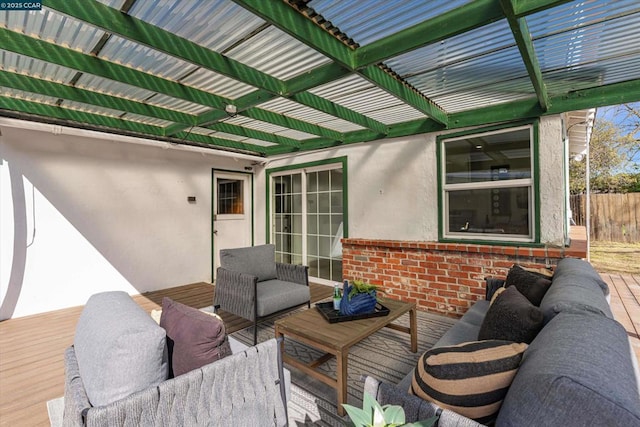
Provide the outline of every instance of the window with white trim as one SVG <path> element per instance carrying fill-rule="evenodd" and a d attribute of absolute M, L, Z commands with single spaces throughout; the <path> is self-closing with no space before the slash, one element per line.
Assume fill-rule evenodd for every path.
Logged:
<path fill-rule="evenodd" d="M 443 238 L 462 239 L 512 241 L 533 241 L 535 234 L 534 207 L 533 150 L 533 125 L 444 139 L 440 141 L 442 168 Z"/>

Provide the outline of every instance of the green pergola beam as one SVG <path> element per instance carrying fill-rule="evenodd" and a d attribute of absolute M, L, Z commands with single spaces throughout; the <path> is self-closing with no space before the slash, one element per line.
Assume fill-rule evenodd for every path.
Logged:
<path fill-rule="evenodd" d="M 422 112 L 440 124 L 447 126 L 449 121 L 446 113 L 438 106 L 433 102 L 399 80 L 394 78 L 377 66 L 371 66 L 359 70 L 360 74 L 372 83 L 405 102 L 416 109 Z"/>
<path fill-rule="evenodd" d="M 356 69 L 379 63 L 390 58 L 471 30 L 494 22 L 504 17 L 500 8 L 499 0 L 475 0 L 464 5 L 386 37 L 356 49 Z"/>
<path fill-rule="evenodd" d="M 0 111 L 3 109 L 9 111 L 31 115 L 40 116 L 50 121 L 53 119 L 76 123 L 82 125 L 87 125 L 103 131 L 107 130 L 113 132 L 134 134 L 139 137 L 164 137 L 164 129 L 160 127 L 109 116 L 69 109 L 62 107 L 8 97 L 0 96 Z M 181 137 L 188 141 L 204 143 L 209 145 L 264 154 L 264 147 L 202 135 L 184 133 Z"/>
<path fill-rule="evenodd" d="M 0 85 L 23 91 L 82 103 L 106 108 L 128 112 L 145 116 L 179 123 L 186 127 L 195 124 L 196 116 L 135 101 L 83 89 L 15 73 L 0 70 Z"/>
<path fill-rule="evenodd" d="M 284 85 L 282 81 L 274 77 L 167 31 L 93 0 L 48 0 L 44 3 L 45 7 L 88 23 L 107 32 L 138 43 L 164 53 L 255 87 L 264 89 L 277 94 L 283 93 Z"/>
<path fill-rule="evenodd" d="M 348 47 L 283 1 L 243 0 L 233 0 L 237 3 L 309 46 L 327 56 L 340 65 L 353 70 L 357 68 L 354 62 L 356 52 Z M 417 92 L 409 93 L 410 89 L 398 82 L 394 77 L 376 67 L 371 67 L 364 70 L 356 70 L 376 85 L 445 125 L 447 124 L 446 113 L 431 101 Z M 370 70 L 374 68 L 380 71 Z"/>
<path fill-rule="evenodd" d="M 300 141 L 274 134 L 235 125 L 223 122 L 219 122 L 207 127 L 210 129 L 231 134 L 265 141 L 274 143 L 285 146 L 299 148 L 300 146 Z"/>
<path fill-rule="evenodd" d="M 224 105 L 231 103 L 228 99 L 143 72 L 70 49 L 14 32 L 4 28 L 0 28 L 0 37 L 3 41 L 2 48 L 20 55 L 27 56 L 68 68 L 119 82 L 126 82 L 132 85 L 194 103 L 224 110 Z"/>
<path fill-rule="evenodd" d="M 464 5 L 364 46 L 357 49 L 355 53 L 355 68 L 360 68 L 379 63 L 402 54 L 446 39 L 489 24 L 504 18 L 500 0 L 474 0 Z M 513 0 L 515 17 L 520 17 L 566 3 L 572 0 Z"/>
<path fill-rule="evenodd" d="M 572 1 L 574 0 L 513 0 L 513 7 L 515 16 L 519 18 L 528 15 L 544 10 L 558 6 Z"/>
<path fill-rule="evenodd" d="M 355 123 L 363 127 L 374 130 L 379 133 L 386 134 L 388 129 L 386 125 L 357 112 L 325 99 L 308 92 L 293 94 L 290 98 L 299 103 L 342 119 L 348 121 Z"/>
<path fill-rule="evenodd" d="M 542 74 L 533 44 L 532 38 L 527 24 L 525 18 L 516 18 L 512 0 L 500 0 L 504 12 L 509 24 L 524 63 L 541 106 L 544 111 L 550 109 L 550 101 L 547 89 L 544 83 Z"/>
<path fill-rule="evenodd" d="M 232 0 L 237 4 L 289 34 L 290 35 L 349 69 L 353 69 L 353 51 L 337 39 L 331 35 L 283 1 L 245 0 Z"/>
<path fill-rule="evenodd" d="M 449 129 L 457 129 L 478 126 L 484 126 L 497 123 L 518 121 L 583 109 L 636 102 L 640 102 L 640 80 L 636 80 L 576 91 L 565 95 L 550 98 L 551 108 L 544 112 L 536 98 L 496 105 L 474 110 L 450 114 L 450 124 Z M 430 120 L 414 120 L 389 126 L 389 133 L 385 137 L 370 131 L 358 131 L 346 133 L 343 138 L 342 142 L 311 140 L 303 145 L 301 149 L 317 149 L 394 137 L 401 137 L 438 131 L 442 128 L 437 122 Z M 267 156 L 297 151 L 286 147 L 269 147 L 266 151 Z"/>

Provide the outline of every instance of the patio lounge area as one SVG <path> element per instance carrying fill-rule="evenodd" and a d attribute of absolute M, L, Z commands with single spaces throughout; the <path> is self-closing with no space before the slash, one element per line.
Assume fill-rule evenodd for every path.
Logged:
<path fill-rule="evenodd" d="M 62 396 L 64 392 L 63 350 L 72 343 L 75 325 L 82 308 L 77 307 L 0 322 L 0 426 L 45 426 L 49 424 L 46 405 L 48 400 Z M 609 274 L 600 274 L 611 289 L 611 307 L 616 319 L 624 326 L 640 361 L 640 276 Z M 211 304 L 214 289 L 209 283 L 195 283 L 133 297 L 146 312 L 160 307 L 162 297 L 166 296 L 194 307 L 202 308 Z M 229 333 L 250 326 L 250 322 L 233 316 L 224 316 Z M 312 301 L 318 301 L 331 295 L 332 288 L 319 285 L 311 285 Z"/>

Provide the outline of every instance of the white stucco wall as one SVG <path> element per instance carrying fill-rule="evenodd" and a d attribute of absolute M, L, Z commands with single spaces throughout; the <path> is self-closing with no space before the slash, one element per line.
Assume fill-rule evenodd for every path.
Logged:
<path fill-rule="evenodd" d="M 349 237 L 401 240 L 436 240 L 438 235 L 437 224 L 437 194 L 435 134 L 430 134 L 345 146 L 306 154 L 304 153 L 282 159 L 271 160 L 265 168 L 271 168 L 294 165 L 344 156 L 348 156 L 348 187 Z M 257 176 L 259 190 L 265 188 L 265 174 L 263 168 Z M 262 219 L 261 225 L 263 230 L 265 214 L 260 212 L 257 217 Z"/>
<path fill-rule="evenodd" d="M 565 204 L 566 192 L 564 175 L 565 162 L 564 145 L 562 133 L 562 122 L 560 116 L 550 116 L 540 118 L 539 135 L 539 165 L 540 175 L 539 179 L 540 195 L 540 232 L 541 242 L 554 246 L 563 246 L 565 233 Z"/>
<path fill-rule="evenodd" d="M 134 294 L 211 279 L 211 168 L 243 171 L 251 162 L 170 147 L 166 144 L 143 145 L 64 134 L 55 135 L 50 131 L 28 130 L 0 125 L 2 135 L 0 142 L 0 235 L 0 300 L 5 302 L 3 316 L 18 317 L 83 304 L 92 293 L 109 290 L 121 290 Z M 7 308 L 17 289 L 20 293 L 14 310 Z M 196 196 L 196 203 L 188 203 L 187 196 Z M 11 295 L 6 294 L 11 282 Z"/>
<path fill-rule="evenodd" d="M 271 159 L 265 168 L 288 166 L 344 156 L 348 156 L 349 206 L 349 237 L 415 241 L 436 241 L 438 237 L 438 216 L 436 138 L 438 134 L 433 133 L 329 149 L 307 154 L 297 154 L 281 159 Z M 541 172 L 539 182 L 541 194 L 540 219 L 541 242 L 550 245 L 562 245 L 564 238 L 564 190 L 562 126 L 560 116 L 549 116 L 541 119 L 539 128 L 540 154 L 539 164 Z M 258 189 L 264 189 L 265 174 L 262 169 L 258 175 Z M 264 229 L 264 205 L 258 216 Z"/>

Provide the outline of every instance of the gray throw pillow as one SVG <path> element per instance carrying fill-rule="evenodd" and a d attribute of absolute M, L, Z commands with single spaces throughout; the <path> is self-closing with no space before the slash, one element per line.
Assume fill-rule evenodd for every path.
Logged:
<path fill-rule="evenodd" d="M 544 317 L 540 309 L 532 304 L 513 286 L 505 289 L 495 300 L 489 308 L 481 326 L 478 335 L 478 340 L 504 340 L 523 343 L 531 343 L 543 326 Z"/>
<path fill-rule="evenodd" d="M 153 320 L 126 292 L 116 291 L 95 294 L 89 298 L 79 318 L 74 339 L 74 348 L 81 377 L 89 400 L 93 406 L 103 406 L 124 398 L 135 392 L 141 391 L 161 383 L 168 378 L 168 363 L 165 331 L 153 321 Z"/>
<path fill-rule="evenodd" d="M 170 364 L 170 377 L 178 376 L 223 358 L 231 354 L 231 350 L 223 321 L 217 316 L 208 314 L 165 297 L 163 299 L 160 326 L 166 330 Z"/>
<path fill-rule="evenodd" d="M 521 294 L 525 296 L 534 306 L 539 306 L 544 296 L 551 285 L 552 281 L 548 278 L 538 273 L 527 271 L 515 263 L 509 271 L 506 280 L 505 287 L 515 286 Z"/>

